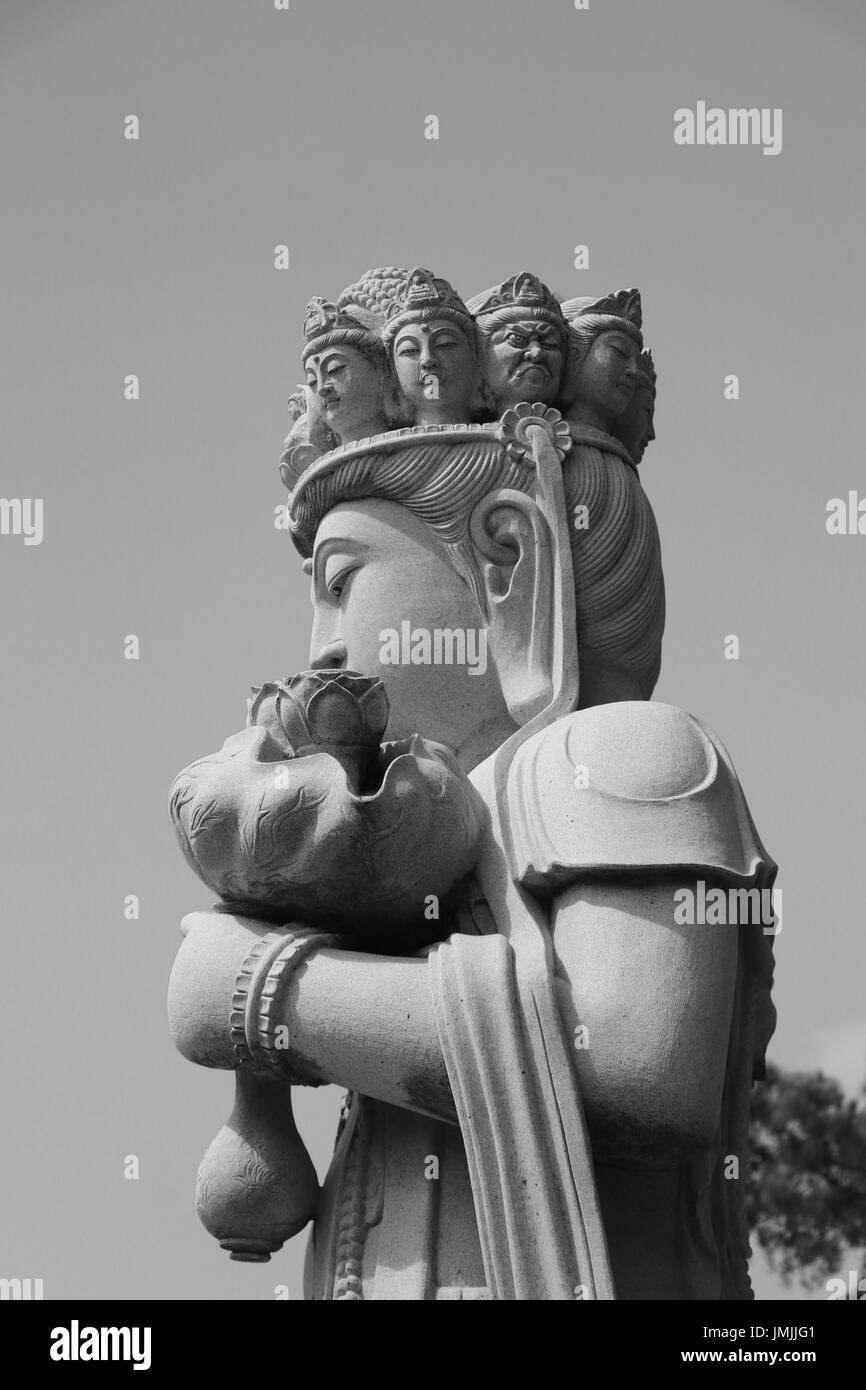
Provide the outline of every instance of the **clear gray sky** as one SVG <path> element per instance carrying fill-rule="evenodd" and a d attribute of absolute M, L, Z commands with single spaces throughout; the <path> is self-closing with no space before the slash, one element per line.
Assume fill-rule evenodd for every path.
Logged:
<path fill-rule="evenodd" d="M 231 1078 L 195 1070 L 173 1053 L 163 1004 L 181 916 L 209 899 L 176 850 L 165 802 L 173 773 L 242 725 L 247 687 L 307 665 L 308 587 L 287 537 L 272 528 L 287 396 L 298 380 L 303 304 L 314 293 L 332 296 L 372 264 L 429 265 L 467 296 L 525 267 L 567 296 L 638 285 L 659 374 L 658 435 L 642 466 L 662 534 L 670 612 L 658 695 L 710 723 L 729 747 L 764 841 L 781 866 L 785 926 L 778 943 L 779 1030 L 770 1055 L 785 1066 L 822 1067 L 854 1086 L 866 1075 L 863 908 L 864 536 L 827 536 L 826 501 L 866 487 L 861 436 L 866 18 L 860 0 L 592 0 L 586 13 L 560 0 L 293 0 L 287 14 L 260 0 L 4 0 L 0 22 L 2 496 L 45 499 L 43 544 L 0 535 L 5 1040 L 0 1275 L 43 1278 L 46 1297 L 263 1298 L 282 1282 L 299 1298 L 303 1238 L 264 1268 L 231 1264 L 200 1226 L 191 1206 L 196 1163 L 231 1108 Z M 697 104 L 783 108 L 783 149 L 676 147 L 673 112 Z M 320 1171 L 332 1150 L 338 1092 L 302 1093 L 296 1111 Z M 123 400 L 126 374 L 140 376 L 141 400 Z M 723 399 L 725 374 L 739 374 L 740 400 Z M 290 246 L 290 270 L 273 269 L 275 244 Z M 125 115 L 139 115 L 140 141 L 123 139 Z M 590 270 L 573 269 L 573 247 L 589 245 Z M 123 660 L 126 635 L 139 636 L 140 660 Z M 140 920 L 124 920 L 127 894 L 140 896 Z M 723 659 L 727 635 L 739 636 L 740 660 Z M 439 142 L 423 139 L 428 114 L 440 119 Z M 140 1158 L 139 1181 L 122 1176 L 128 1154 Z"/>

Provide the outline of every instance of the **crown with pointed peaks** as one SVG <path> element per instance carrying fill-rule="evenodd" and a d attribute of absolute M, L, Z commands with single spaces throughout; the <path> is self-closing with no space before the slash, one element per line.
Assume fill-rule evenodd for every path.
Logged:
<path fill-rule="evenodd" d="M 329 346 L 340 344 L 370 349 L 381 349 L 381 342 L 378 334 L 357 317 L 346 312 L 321 296 L 313 296 L 306 306 L 303 330 L 306 339 L 301 361 L 305 363 L 309 357 Z"/>
<path fill-rule="evenodd" d="M 362 324 L 351 315 L 340 309 L 332 302 L 325 299 L 321 296 L 313 296 L 306 306 L 303 331 L 305 339 L 309 341 L 322 334 L 338 328 L 363 328 Z"/>
<path fill-rule="evenodd" d="M 514 317 L 516 311 L 528 311 L 534 317 L 543 317 L 559 324 L 563 323 L 562 311 L 558 301 L 548 288 L 533 273 L 525 271 L 511 277 L 498 286 L 475 297 L 469 304 L 477 319 L 497 318 L 507 313 L 509 317 Z"/>
<path fill-rule="evenodd" d="M 632 323 L 639 332 L 642 327 L 642 318 L 641 297 L 638 289 L 632 288 L 609 294 L 582 306 L 578 313 L 578 318 L 584 314 L 602 315 L 620 318 Z"/>
<path fill-rule="evenodd" d="M 474 321 L 466 305 L 448 281 L 419 266 L 409 273 L 399 287 L 395 297 L 387 312 L 383 336 L 386 345 L 390 344 L 399 331 L 405 324 L 423 319 L 443 318 L 457 322 L 466 333 L 474 334 Z"/>

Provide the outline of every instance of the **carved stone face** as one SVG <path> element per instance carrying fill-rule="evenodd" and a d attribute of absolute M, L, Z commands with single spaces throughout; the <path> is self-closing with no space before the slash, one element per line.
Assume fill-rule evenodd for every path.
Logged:
<path fill-rule="evenodd" d="M 563 368 L 563 339 L 555 324 L 530 318 L 498 325 L 483 339 L 485 376 L 500 412 L 523 401 L 549 403 L 557 396 Z"/>
<path fill-rule="evenodd" d="M 474 765 L 514 730 L 493 661 L 487 659 L 487 629 L 467 585 L 456 572 L 445 549 L 422 520 L 395 502 L 372 499 L 338 504 L 321 520 L 313 556 L 311 665 L 348 668 L 383 679 L 391 703 L 388 738 L 404 738 L 417 731 L 454 749 L 463 767 Z M 464 664 L 436 660 L 436 632 L 461 632 L 466 656 Z M 427 632 L 432 640 L 427 650 L 417 634 Z M 442 641 L 440 656 L 448 649 Z"/>
<path fill-rule="evenodd" d="M 590 412 L 604 428 L 624 412 L 631 400 L 637 379 L 638 345 L 627 333 L 614 329 L 600 332 L 593 341 L 586 355 L 575 369 L 570 385 L 575 401 L 575 406 Z"/>
<path fill-rule="evenodd" d="M 654 424 L 654 397 L 651 389 L 638 383 L 628 407 L 616 421 L 616 435 L 625 444 L 636 464 L 640 464 L 648 443 L 655 439 Z"/>
<path fill-rule="evenodd" d="M 410 323 L 401 328 L 392 346 L 394 367 L 401 390 L 413 407 L 416 423 L 466 423 L 470 421 L 470 403 L 475 383 L 476 367 L 473 349 L 466 336 L 455 323 L 446 319 Z"/>
<path fill-rule="evenodd" d="M 387 428 L 384 413 L 382 377 L 374 362 L 355 346 L 337 344 L 311 356 L 306 361 L 306 386 L 313 396 L 321 419 L 343 443 L 367 437 Z"/>

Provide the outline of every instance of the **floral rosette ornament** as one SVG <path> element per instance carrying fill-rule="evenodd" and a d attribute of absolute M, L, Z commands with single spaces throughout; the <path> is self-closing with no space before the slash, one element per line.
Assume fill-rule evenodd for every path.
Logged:
<path fill-rule="evenodd" d="M 379 679 L 337 668 L 304 672 L 279 682 L 269 682 L 253 689 L 253 697 L 249 703 L 247 725 L 266 729 L 284 757 L 299 757 L 319 752 L 328 752 L 343 765 L 356 789 L 361 785 L 375 762 L 389 717 L 389 703 L 383 682 Z"/>
<path fill-rule="evenodd" d="M 558 458 L 561 463 L 573 445 L 568 423 L 557 409 L 539 402 L 532 404 L 521 402 L 505 412 L 499 423 L 499 433 L 502 443 L 510 457 L 518 461 L 533 462 L 532 430 L 542 429 L 556 452 Z"/>

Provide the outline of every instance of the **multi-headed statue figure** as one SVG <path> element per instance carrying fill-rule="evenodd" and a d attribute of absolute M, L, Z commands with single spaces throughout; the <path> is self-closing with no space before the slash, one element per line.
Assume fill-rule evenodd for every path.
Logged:
<path fill-rule="evenodd" d="M 501 419 L 476 421 L 471 318 L 445 281 L 372 271 L 350 293 L 375 305 L 376 329 L 322 329 L 384 334 L 418 423 L 390 429 L 374 349 L 363 411 L 324 389 L 323 411 L 341 444 L 303 458 L 289 501 L 292 537 L 312 580 L 310 671 L 255 690 L 244 731 L 177 776 L 170 804 L 183 850 L 220 903 L 187 918 L 169 993 L 173 1038 L 190 1060 L 236 1072 L 237 1108 L 201 1162 L 196 1200 L 203 1222 L 235 1259 L 264 1260 L 310 1221 L 305 1296 L 317 1300 L 734 1299 L 750 1297 L 742 1188 L 747 1170 L 748 1096 L 772 1030 L 772 917 L 743 914 L 770 891 L 776 867 L 761 846 L 730 759 L 714 733 L 679 708 L 650 701 L 660 665 L 664 594 L 657 528 L 629 446 L 610 433 L 630 405 L 641 347 L 639 301 L 628 294 L 590 303 L 567 325 L 557 302 L 533 275 L 518 276 L 472 305 L 486 342 L 481 361 Z M 291 1086 L 326 1083 L 348 1089 L 337 1147 L 322 1190 L 292 1122 Z M 360 349 L 358 338 L 313 338 L 304 352 L 321 395 L 332 347 Z M 712 925 L 684 926 L 680 905 L 688 899 L 738 905 Z M 563 383 L 568 334 L 574 349 Z"/>

